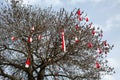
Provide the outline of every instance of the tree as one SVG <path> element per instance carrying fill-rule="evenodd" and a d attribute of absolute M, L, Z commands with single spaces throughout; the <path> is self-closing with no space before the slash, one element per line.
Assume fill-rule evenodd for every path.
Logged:
<path fill-rule="evenodd" d="M 94 25 L 89 19 L 85 13 L 79 9 L 75 9 L 70 13 L 68 13 L 65 9 L 61 9 L 57 12 L 52 10 L 52 8 L 50 7 L 46 9 L 37 8 L 33 6 L 27 5 L 23 5 L 19 2 L 21 1 L 11 0 L 11 3 L 3 4 L 2 5 L 0 15 L 0 75 L 2 79 L 17 80 L 23 80 L 21 79 L 30 80 L 84 80 L 95 80 L 100 79 L 102 75 L 108 74 L 112 74 L 114 72 L 114 68 L 110 67 L 107 63 L 106 57 L 109 52 L 113 47 L 113 45 L 108 44 L 107 40 L 102 40 L 103 33 L 100 29 L 95 27 Z"/>

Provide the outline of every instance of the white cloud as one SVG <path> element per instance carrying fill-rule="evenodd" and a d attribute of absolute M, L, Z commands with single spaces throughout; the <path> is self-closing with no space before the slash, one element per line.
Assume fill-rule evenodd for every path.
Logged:
<path fill-rule="evenodd" d="M 46 4 L 51 4 L 49 5 L 54 4 L 52 5 L 58 6 L 62 5 L 62 2 L 59 0 L 44 0 Z"/>
<path fill-rule="evenodd" d="M 102 80 L 115 80 L 115 78 L 111 75 L 105 75 Z"/>
<path fill-rule="evenodd" d="M 115 15 L 109 18 L 105 23 L 105 25 L 97 25 L 96 23 L 96 26 L 100 26 L 100 29 L 101 27 L 103 31 L 109 31 L 115 29 L 117 30 L 119 28 L 120 30 L 120 14 L 116 14 L 118 15 Z"/>
<path fill-rule="evenodd" d="M 117 69 L 119 69 L 120 67 L 120 61 L 116 59 L 112 58 L 108 58 L 108 64 L 113 67 Z"/>
<path fill-rule="evenodd" d="M 23 4 L 35 4 L 36 2 L 36 0 L 23 0 Z"/>
<path fill-rule="evenodd" d="M 88 1 L 86 0 L 71 0 L 70 3 L 73 4 L 84 3 Z"/>
<path fill-rule="evenodd" d="M 104 0 L 90 0 L 90 1 L 98 3 L 101 2 L 106 1 Z"/>
<path fill-rule="evenodd" d="M 53 6 L 61 6 L 62 4 L 61 0 L 23 0 L 23 4 L 28 4 L 37 5 L 41 7 L 48 7 L 52 5 Z"/>
<path fill-rule="evenodd" d="M 120 0 L 115 0 L 117 1 L 111 0 L 109 1 L 112 3 L 111 7 L 114 8 L 118 8 L 119 7 L 120 8 L 119 4 L 120 6 Z"/>
<path fill-rule="evenodd" d="M 24 4 L 41 4 L 43 6 L 47 7 L 48 5 L 59 6 L 63 5 L 63 3 L 64 3 L 64 5 L 67 4 L 65 2 L 67 2 L 68 4 L 70 3 L 71 5 L 79 4 L 79 3 L 88 3 L 88 2 L 91 2 L 95 4 L 96 3 L 102 2 L 106 0 L 66 0 L 66 1 L 62 1 L 62 0 L 23 0 L 23 2 Z M 62 2 L 64 2 L 62 3 Z"/>
<path fill-rule="evenodd" d="M 116 72 L 118 72 L 116 71 L 120 72 L 118 71 L 120 67 L 120 63 L 119 60 L 118 60 L 114 58 L 108 58 L 108 66 L 109 64 L 112 68 L 113 66 Z M 102 76 L 102 80 L 116 80 L 116 76 L 118 75 L 114 74 L 116 75 L 106 75 Z"/>
<path fill-rule="evenodd" d="M 93 2 L 97 3 L 103 1 L 105 0 L 71 0 L 72 3 L 80 3 Z"/>
<path fill-rule="evenodd" d="M 120 14 L 119 14 L 117 15 L 116 15 L 112 17 L 109 19 L 108 20 L 106 23 L 106 27 L 109 29 L 119 28 L 120 26 Z"/>

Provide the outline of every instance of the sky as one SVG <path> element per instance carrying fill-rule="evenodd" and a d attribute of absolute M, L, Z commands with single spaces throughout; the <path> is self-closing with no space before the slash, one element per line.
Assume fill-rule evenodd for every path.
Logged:
<path fill-rule="evenodd" d="M 98 27 L 100 27 L 103 31 L 103 39 L 107 40 L 109 44 L 114 44 L 115 47 L 113 49 L 109 54 L 108 52 L 108 59 L 107 57 L 109 64 L 110 65 L 115 68 L 116 74 L 112 75 L 108 75 L 101 78 L 104 78 L 101 80 L 119 80 L 120 78 L 120 51 L 119 53 L 120 47 L 120 0 L 23 0 L 24 5 L 25 4 L 29 4 L 39 6 L 42 8 L 46 8 L 51 6 L 52 4 L 52 8 L 57 11 L 58 10 L 61 8 L 65 8 L 67 11 L 71 11 L 76 8 L 79 8 L 85 12 L 86 12 L 91 21 Z M 4 0 L 0 0 L 1 3 Z"/>

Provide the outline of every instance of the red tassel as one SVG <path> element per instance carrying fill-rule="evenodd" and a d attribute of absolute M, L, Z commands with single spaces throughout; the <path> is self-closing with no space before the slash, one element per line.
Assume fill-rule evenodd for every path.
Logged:
<path fill-rule="evenodd" d="M 14 41 L 15 39 L 14 35 L 13 37 L 12 35 L 11 40 Z"/>
<path fill-rule="evenodd" d="M 105 41 L 103 42 L 104 46 L 107 46 L 107 42 Z"/>
<path fill-rule="evenodd" d="M 76 43 L 79 42 L 78 38 L 76 37 L 75 36 L 75 41 Z"/>
<path fill-rule="evenodd" d="M 79 20 L 82 21 L 84 19 L 81 17 L 79 17 Z"/>
<path fill-rule="evenodd" d="M 85 18 L 86 22 L 90 21 L 89 20 L 88 17 Z"/>
<path fill-rule="evenodd" d="M 100 55 L 102 52 L 103 51 L 99 48 L 98 47 L 97 51 Z"/>
<path fill-rule="evenodd" d="M 102 50 L 100 48 L 99 51 L 100 55 L 102 52 Z"/>
<path fill-rule="evenodd" d="M 42 38 L 42 36 L 40 34 L 38 37 L 38 40 L 41 40 Z"/>
<path fill-rule="evenodd" d="M 62 38 L 62 49 L 65 53 L 66 51 L 65 40 L 64 35 L 64 31 L 62 31 L 62 36 L 61 34 Z"/>
<path fill-rule="evenodd" d="M 89 47 L 87 48 L 92 48 L 92 46 L 93 46 L 91 42 L 89 42 L 87 46 Z"/>
<path fill-rule="evenodd" d="M 79 8 L 77 12 L 78 16 L 82 15 L 81 14 L 81 12 Z"/>
<path fill-rule="evenodd" d="M 30 29 L 33 31 L 35 30 L 34 26 Z"/>
<path fill-rule="evenodd" d="M 30 37 L 28 37 L 28 43 L 31 43 L 33 39 Z"/>
<path fill-rule="evenodd" d="M 96 68 L 98 68 L 99 70 L 100 66 L 100 65 L 97 61 L 96 64 Z"/>
<path fill-rule="evenodd" d="M 30 59 L 27 59 L 26 64 L 25 62 L 25 67 L 28 68 L 29 68 L 30 64 Z"/>
<path fill-rule="evenodd" d="M 95 35 L 96 31 L 95 33 L 95 30 L 92 30 L 92 35 Z"/>
<path fill-rule="evenodd" d="M 79 27 L 77 23 L 75 27 L 76 27 L 76 29 L 77 31 Z"/>

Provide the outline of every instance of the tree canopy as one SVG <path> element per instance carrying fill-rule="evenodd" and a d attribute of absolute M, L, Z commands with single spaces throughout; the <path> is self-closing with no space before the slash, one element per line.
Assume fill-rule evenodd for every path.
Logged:
<path fill-rule="evenodd" d="M 75 9 L 69 13 L 63 8 L 59 10 L 61 11 L 56 11 L 52 10 L 52 6 L 45 9 L 43 9 L 29 5 L 23 5 L 19 1 L 15 0 L 11 0 L 11 3 L 9 3 L 5 4 L 1 3 L 2 5 L 0 11 L 0 78 L 2 79 L 17 80 L 94 80 L 101 79 L 102 74 L 103 75 L 110 74 L 114 73 L 114 68 L 111 67 L 107 64 L 108 62 L 106 57 L 109 52 L 113 47 L 113 45 L 111 45 L 106 41 L 108 40 L 102 40 L 103 35 L 103 31 L 98 27 L 94 26 L 94 23 L 90 21 L 88 15 L 87 17 L 86 13 L 79 9 Z"/>

